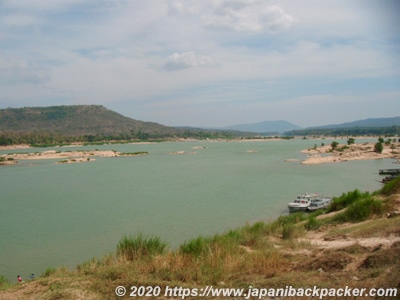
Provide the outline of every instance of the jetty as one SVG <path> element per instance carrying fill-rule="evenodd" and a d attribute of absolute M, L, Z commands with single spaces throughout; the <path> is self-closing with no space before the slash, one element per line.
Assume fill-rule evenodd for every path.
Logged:
<path fill-rule="evenodd" d="M 400 169 L 380 169 L 379 172 L 380 175 L 400 175 Z"/>

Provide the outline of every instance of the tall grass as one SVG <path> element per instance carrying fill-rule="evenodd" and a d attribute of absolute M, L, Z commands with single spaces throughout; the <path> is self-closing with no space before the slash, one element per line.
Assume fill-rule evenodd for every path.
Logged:
<path fill-rule="evenodd" d="M 358 200 L 349 206 L 346 211 L 335 216 L 333 220 L 337 222 L 356 222 L 363 221 L 367 219 L 373 215 L 378 215 L 382 213 L 383 209 L 382 202 L 374 199 L 371 197 L 366 197 L 366 198 Z"/>
<path fill-rule="evenodd" d="M 343 193 L 340 197 L 334 197 L 334 198 L 331 204 L 328 208 L 327 212 L 331 212 L 340 210 L 363 198 L 364 197 L 369 195 L 368 191 L 367 193 L 362 193 L 357 189 L 356 189 L 352 192 L 348 192 L 347 194 Z"/>
<path fill-rule="evenodd" d="M 159 237 L 146 237 L 140 232 L 137 236 L 125 236 L 121 239 L 117 245 L 117 255 L 121 256 L 130 261 L 131 261 L 140 257 L 151 256 L 158 254 L 163 254 L 167 249 L 167 243 L 161 241 Z"/>
<path fill-rule="evenodd" d="M 0 290 L 7 289 L 10 285 L 9 281 L 4 277 L 5 276 L 0 275 Z"/>
<path fill-rule="evenodd" d="M 385 184 L 377 193 L 385 196 L 388 196 L 393 194 L 400 193 L 400 176 L 396 178 Z"/>

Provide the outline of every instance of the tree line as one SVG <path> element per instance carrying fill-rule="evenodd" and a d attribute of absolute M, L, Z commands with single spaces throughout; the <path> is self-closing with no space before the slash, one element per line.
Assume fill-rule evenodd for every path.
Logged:
<path fill-rule="evenodd" d="M 364 135 L 377 136 L 400 136 L 400 126 L 391 126 L 389 127 L 363 127 L 341 128 L 311 128 L 299 130 L 296 130 L 285 132 L 285 135 L 292 136 L 360 136 Z"/>

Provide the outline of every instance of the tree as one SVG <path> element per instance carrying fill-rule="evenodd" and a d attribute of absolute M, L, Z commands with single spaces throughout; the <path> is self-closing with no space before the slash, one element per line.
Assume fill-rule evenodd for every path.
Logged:
<path fill-rule="evenodd" d="M 350 145 L 355 143 L 355 139 L 354 138 L 350 138 L 347 140 L 347 144 Z"/>
<path fill-rule="evenodd" d="M 382 142 L 378 142 L 376 143 L 374 149 L 375 147 L 375 152 L 378 153 L 382 153 L 383 149 L 383 144 Z"/>
<path fill-rule="evenodd" d="M 332 150 L 335 150 L 339 144 L 337 141 L 333 141 L 331 144 Z"/>

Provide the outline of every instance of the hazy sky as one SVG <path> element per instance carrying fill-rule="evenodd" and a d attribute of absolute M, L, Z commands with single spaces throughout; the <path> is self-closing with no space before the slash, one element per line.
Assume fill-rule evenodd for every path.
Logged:
<path fill-rule="evenodd" d="M 100 104 L 131 118 L 174 126 L 184 125 L 209 127 L 258 122 L 268 120 L 285 120 L 304 127 L 339 123 L 374 117 L 400 117 L 400 1 L 396 0 L 270 0 L 14 0 L 0 0 L 0 108 L 80 104 Z"/>

